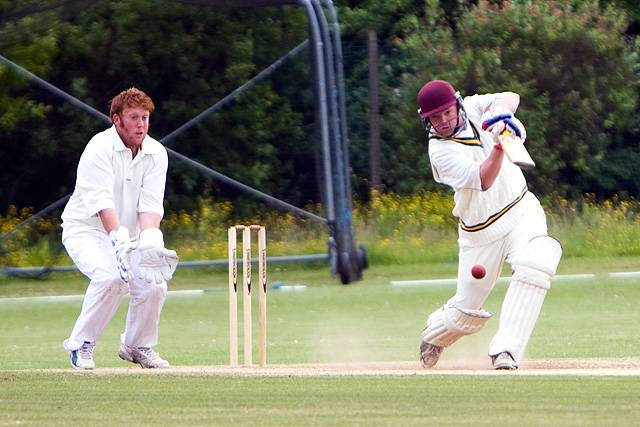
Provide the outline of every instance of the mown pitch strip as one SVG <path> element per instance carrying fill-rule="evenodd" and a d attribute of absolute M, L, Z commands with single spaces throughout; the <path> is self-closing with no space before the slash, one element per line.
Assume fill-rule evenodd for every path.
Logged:
<path fill-rule="evenodd" d="M 30 372 L 67 372 L 71 374 L 92 375 L 182 375 L 215 376 L 266 377 L 292 377 L 389 376 L 471 375 L 480 376 L 511 375 L 516 376 L 640 376 L 640 357 L 627 358 L 561 359 L 529 360 L 524 362 L 517 371 L 495 371 L 488 361 L 443 361 L 432 369 L 422 369 L 417 361 L 350 363 L 310 364 L 275 364 L 262 367 L 233 367 L 220 365 L 206 366 L 177 366 L 166 369 L 143 369 L 135 367 L 111 368 L 100 368 L 89 371 L 75 371 L 71 369 L 54 369 L 30 370 Z"/>

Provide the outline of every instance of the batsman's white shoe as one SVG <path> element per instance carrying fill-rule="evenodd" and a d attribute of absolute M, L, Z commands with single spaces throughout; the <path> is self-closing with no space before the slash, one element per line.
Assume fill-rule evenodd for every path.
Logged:
<path fill-rule="evenodd" d="M 93 351 L 96 344 L 86 341 L 85 341 L 80 348 L 76 350 L 70 351 L 70 360 L 71 364 L 74 369 L 90 370 L 95 368 L 95 364 L 93 358 Z"/>
<path fill-rule="evenodd" d="M 151 348 L 147 347 L 132 347 L 121 344 L 120 349 L 118 354 L 121 359 L 124 360 L 139 364 L 143 368 L 169 368 L 170 366 L 169 362 L 161 358 L 158 353 Z"/>
<path fill-rule="evenodd" d="M 423 341 L 420 346 L 420 355 L 422 367 L 426 368 L 430 368 L 436 365 L 443 351 L 443 347 L 442 347 L 427 343 Z"/>
<path fill-rule="evenodd" d="M 494 369 L 499 370 L 515 370 L 519 368 L 516 362 L 513 358 L 510 353 L 505 351 L 498 354 L 499 355 L 491 356 Z"/>

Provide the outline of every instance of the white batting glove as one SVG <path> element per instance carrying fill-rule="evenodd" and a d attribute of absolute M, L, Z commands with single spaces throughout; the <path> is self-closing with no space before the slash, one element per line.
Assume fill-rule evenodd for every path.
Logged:
<path fill-rule="evenodd" d="M 176 252 L 165 248 L 161 230 L 154 228 L 150 228 L 141 231 L 139 236 L 138 247 L 140 252 L 139 277 L 147 282 L 159 284 L 163 281 L 169 281 L 172 277 L 176 269 L 178 262 L 178 258 Z"/>
<path fill-rule="evenodd" d="M 509 119 L 505 120 L 505 129 L 514 135 L 518 136 L 523 142 L 526 140 L 527 135 L 526 130 L 524 126 L 519 119 L 514 116 Z"/>
<path fill-rule="evenodd" d="M 121 278 L 125 283 L 129 283 L 130 277 L 130 255 L 135 246 L 130 237 L 129 232 L 126 227 L 121 226 L 117 229 L 113 230 L 109 233 L 109 237 L 115 250 L 118 269 Z"/>
<path fill-rule="evenodd" d="M 490 132 L 494 138 L 506 131 L 519 137 L 524 142 L 526 138 L 526 131 L 523 125 L 513 114 L 510 110 L 505 107 L 499 106 L 490 106 L 483 114 L 481 118 L 483 130 Z"/>
<path fill-rule="evenodd" d="M 503 132 L 505 128 L 504 120 L 512 117 L 513 113 L 508 108 L 501 106 L 496 106 L 492 105 L 484 111 L 481 117 L 482 128 L 496 136 Z"/>

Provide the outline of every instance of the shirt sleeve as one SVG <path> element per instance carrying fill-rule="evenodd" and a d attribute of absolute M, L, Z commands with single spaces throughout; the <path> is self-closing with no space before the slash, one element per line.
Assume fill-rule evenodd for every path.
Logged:
<path fill-rule="evenodd" d="M 479 190 L 482 190 L 480 175 L 480 164 L 469 157 L 453 143 L 449 143 L 440 141 L 432 141 L 429 145 L 429 155 L 434 177 L 437 182 L 448 185 L 455 190 L 463 188 Z"/>
<path fill-rule="evenodd" d="M 108 208 L 115 208 L 113 196 L 114 178 L 114 174 L 110 146 L 101 142 L 99 139 L 92 139 L 86 147 L 80 159 L 78 167 L 76 189 L 77 193 L 81 196 L 83 208 L 87 217 L 93 216 L 102 210 Z"/>
<path fill-rule="evenodd" d="M 168 156 L 165 147 L 161 147 L 160 153 L 149 156 L 152 158 L 142 180 L 142 185 L 137 209 L 138 213 L 147 212 L 157 213 L 162 219 L 164 212 L 163 204 L 166 179 L 166 175 L 168 167 Z"/>
<path fill-rule="evenodd" d="M 499 94 L 477 94 L 464 98 L 463 104 L 466 112 L 470 119 L 477 123 L 481 123 L 481 119 L 482 115 L 487 108 L 493 103 Z"/>

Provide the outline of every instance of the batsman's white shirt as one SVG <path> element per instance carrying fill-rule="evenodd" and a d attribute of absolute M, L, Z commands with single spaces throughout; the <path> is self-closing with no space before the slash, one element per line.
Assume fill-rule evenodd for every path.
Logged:
<path fill-rule="evenodd" d="M 78 166 L 76 184 L 74 191 L 62 214 L 63 242 L 70 235 L 89 230 L 105 230 L 97 213 L 105 208 L 116 208 L 121 225 L 125 226 L 133 236 L 139 233 L 138 212 L 153 212 L 163 216 L 163 202 L 168 160 L 166 149 L 156 140 L 147 135 L 137 156 L 133 160 L 131 150 L 125 146 L 113 126 L 96 135 L 90 140 L 81 156 Z"/>
<path fill-rule="evenodd" d="M 527 191 L 527 185 L 521 169 L 504 158 L 501 169 L 492 186 L 485 191 L 481 191 L 480 166 L 489 156 L 495 144 L 491 134 L 482 130 L 480 125 L 482 113 L 499 94 L 467 96 L 463 102 L 468 119 L 465 128 L 453 137 L 442 138 L 432 134 L 429 141 L 429 156 L 434 179 L 453 188 L 455 193 L 453 215 L 459 219 L 459 246 L 474 246 L 486 244 L 504 237 L 517 223 L 526 210 L 539 208 L 539 202 L 533 194 Z"/>

